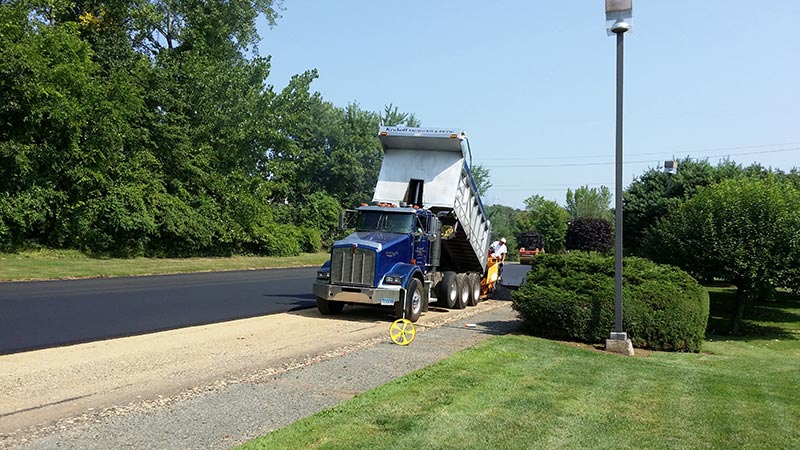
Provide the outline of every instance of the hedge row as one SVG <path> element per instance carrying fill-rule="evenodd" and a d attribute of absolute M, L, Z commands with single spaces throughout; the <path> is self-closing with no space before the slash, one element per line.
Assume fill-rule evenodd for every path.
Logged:
<path fill-rule="evenodd" d="M 524 283 L 513 295 L 513 306 L 522 316 L 533 333 L 545 337 L 594 343 L 603 342 L 614 329 L 614 258 L 573 252 L 565 255 L 546 254 L 534 259 L 533 266 Z M 635 347 L 657 350 L 698 352 L 703 339 L 709 314 L 709 300 L 707 292 L 690 276 L 676 267 L 661 265 L 639 258 L 625 258 L 623 284 L 623 327 Z"/>

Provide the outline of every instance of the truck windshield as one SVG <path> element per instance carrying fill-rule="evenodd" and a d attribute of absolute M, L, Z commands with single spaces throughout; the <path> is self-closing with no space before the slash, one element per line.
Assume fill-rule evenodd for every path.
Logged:
<path fill-rule="evenodd" d="M 408 233 L 413 231 L 412 227 L 413 223 L 414 215 L 406 213 L 391 213 L 379 211 L 361 211 L 358 216 L 356 231 L 363 232 L 376 231 L 392 233 Z"/>

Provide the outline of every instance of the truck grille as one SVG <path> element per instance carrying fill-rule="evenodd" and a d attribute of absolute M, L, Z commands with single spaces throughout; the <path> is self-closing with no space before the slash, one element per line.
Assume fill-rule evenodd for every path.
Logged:
<path fill-rule="evenodd" d="M 331 278 L 331 282 L 335 284 L 344 284 L 364 286 L 372 286 L 374 281 L 376 255 L 375 251 L 370 249 L 354 248 L 337 248 L 333 250 L 331 265 L 332 271 Z"/>

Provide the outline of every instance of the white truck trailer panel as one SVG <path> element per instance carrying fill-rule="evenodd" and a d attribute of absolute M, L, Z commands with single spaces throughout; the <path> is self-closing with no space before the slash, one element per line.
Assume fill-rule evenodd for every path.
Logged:
<path fill-rule="evenodd" d="M 384 157 L 372 202 L 387 202 L 396 203 L 407 199 L 410 179 L 423 181 L 423 208 L 453 208 L 464 161 L 463 135 L 461 131 L 452 129 L 427 129 L 396 127 L 381 127 L 380 132 L 380 139 L 384 149 Z"/>
<path fill-rule="evenodd" d="M 422 208 L 447 209 L 454 211 L 473 250 L 476 263 L 485 268 L 485 256 L 488 251 L 490 224 L 482 208 L 465 160 L 469 150 L 464 142 L 466 138 L 462 130 L 395 127 L 383 127 L 379 130 L 380 140 L 384 149 L 384 158 L 372 202 L 397 203 L 409 201 L 409 191 L 413 186 L 412 180 L 422 181 Z"/>

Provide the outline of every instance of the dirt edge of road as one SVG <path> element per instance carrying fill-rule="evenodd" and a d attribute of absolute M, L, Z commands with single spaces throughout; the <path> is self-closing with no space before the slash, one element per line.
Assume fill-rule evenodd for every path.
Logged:
<path fill-rule="evenodd" d="M 365 307 L 348 307 L 340 316 L 326 317 L 311 309 L 131 337 L 0 356 L 0 364 L 4 369 L 0 376 L 0 447 L 6 448 L 84 424 L 100 422 L 104 419 L 176 404 L 210 392 L 219 391 L 232 384 L 257 383 L 271 379 L 280 374 L 346 355 L 388 340 L 388 328 L 393 318 L 384 311 Z M 418 332 L 465 320 L 469 317 L 509 304 L 503 301 L 491 300 L 465 310 L 449 311 L 433 308 L 417 322 Z"/>

